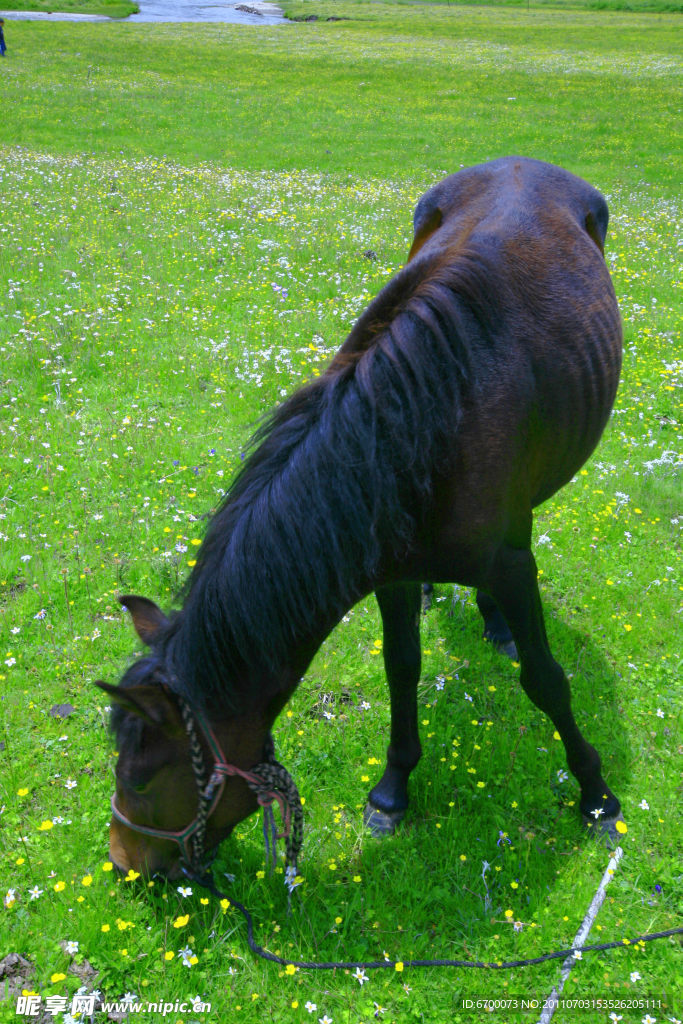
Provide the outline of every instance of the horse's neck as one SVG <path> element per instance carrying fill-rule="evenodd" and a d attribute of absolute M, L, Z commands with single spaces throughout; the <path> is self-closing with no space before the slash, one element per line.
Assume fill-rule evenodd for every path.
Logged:
<path fill-rule="evenodd" d="M 268 702 L 292 692 L 323 640 L 348 608 L 372 588 L 369 571 L 358 564 L 363 558 L 362 544 L 354 540 L 354 505 L 338 511 L 334 509 L 334 467 L 310 466 L 310 477 L 327 496 L 313 495 L 301 468 L 294 467 L 275 482 L 268 497 L 261 494 L 232 521 L 226 516 L 224 527 L 227 536 L 215 536 L 221 524 L 216 523 L 208 542 L 219 550 L 209 553 L 204 570 L 191 586 L 173 646 L 191 691 L 220 701 L 222 695 L 229 700 L 231 688 Z"/>
<path fill-rule="evenodd" d="M 270 694 L 291 685 L 292 674 L 302 673 L 322 640 L 347 609 L 374 587 L 387 567 L 399 569 L 414 541 L 425 498 L 430 492 L 434 461 L 443 458 L 443 444 L 453 430 L 451 411 L 458 408 L 459 357 L 449 339 L 454 332 L 438 326 L 426 305 L 411 316 L 399 317 L 381 342 L 347 353 L 331 373 L 301 389 L 272 416 L 257 438 L 260 442 L 235 482 L 228 500 L 212 521 L 194 572 L 184 614 L 187 621 L 184 665 L 193 673 L 195 688 L 220 691 L 231 686 L 236 674 Z M 455 324 L 460 314 L 457 303 L 448 314 Z M 419 388 L 413 379 L 419 362 Z"/>

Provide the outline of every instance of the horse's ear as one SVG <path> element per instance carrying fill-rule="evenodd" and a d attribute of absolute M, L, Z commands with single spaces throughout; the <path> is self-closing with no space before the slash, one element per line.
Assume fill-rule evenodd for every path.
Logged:
<path fill-rule="evenodd" d="M 143 597 L 131 595 L 123 595 L 118 597 L 119 603 L 128 610 L 131 615 L 136 632 L 142 641 L 149 646 L 153 646 L 160 632 L 168 626 L 169 621 L 165 615 L 154 602 Z"/>
<path fill-rule="evenodd" d="M 146 723 L 171 735 L 183 732 L 182 722 L 176 705 L 168 697 L 163 687 L 156 685 L 144 685 L 125 687 L 115 686 L 102 681 L 95 681 L 95 685 L 108 694 L 113 701 L 130 713 L 142 718 Z"/>
<path fill-rule="evenodd" d="M 604 245 L 606 234 L 606 225 L 601 225 L 591 211 L 585 216 L 585 229 L 604 257 Z"/>
<path fill-rule="evenodd" d="M 407 262 L 413 259 L 418 252 L 443 223 L 443 214 L 440 208 L 436 207 L 426 214 L 422 214 L 419 205 L 416 214 L 414 229 L 414 238 L 408 256 Z"/>

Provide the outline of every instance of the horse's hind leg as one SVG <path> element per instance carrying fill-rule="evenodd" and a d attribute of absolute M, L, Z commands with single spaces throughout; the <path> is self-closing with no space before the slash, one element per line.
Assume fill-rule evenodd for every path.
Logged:
<path fill-rule="evenodd" d="M 583 737 L 576 723 L 570 707 L 570 686 L 561 667 L 552 657 L 546 634 L 540 597 L 538 590 L 536 565 L 530 550 L 504 546 L 499 551 L 487 587 L 507 620 L 517 645 L 521 667 L 520 681 L 529 698 L 552 720 L 564 744 L 568 766 L 579 782 L 581 790 L 580 808 L 586 820 L 613 835 L 616 821 L 620 814 L 619 802 L 602 778 L 600 757 L 597 752 Z"/>
<path fill-rule="evenodd" d="M 377 835 L 391 833 L 403 817 L 408 804 L 407 784 L 409 776 L 421 756 L 417 717 L 417 685 L 419 680 L 421 661 L 419 627 L 421 600 L 421 588 L 419 583 L 402 583 L 378 588 L 376 593 L 383 624 L 383 655 L 390 695 L 391 718 L 390 737 L 385 770 L 380 780 L 370 793 L 365 812 L 365 824 Z"/>
<path fill-rule="evenodd" d="M 504 654 L 513 660 L 517 660 L 518 654 L 511 630 L 503 614 L 496 603 L 490 595 L 479 589 L 476 594 L 476 602 L 480 613 L 484 621 L 484 638 L 491 643 L 499 652 Z"/>
<path fill-rule="evenodd" d="M 517 650 L 512 633 L 504 616 L 491 596 L 483 590 L 476 590 L 476 600 L 479 611 L 484 621 L 484 639 L 488 641 L 500 652 L 513 660 L 517 660 Z M 434 587 L 432 583 L 423 583 L 422 588 L 422 609 L 424 613 L 428 612 L 432 607 L 434 592 Z"/>

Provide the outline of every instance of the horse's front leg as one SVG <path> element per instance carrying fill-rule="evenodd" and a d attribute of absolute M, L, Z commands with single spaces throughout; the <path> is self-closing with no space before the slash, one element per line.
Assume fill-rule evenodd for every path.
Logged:
<path fill-rule="evenodd" d="M 417 687 L 420 675 L 421 657 L 419 627 L 421 603 L 421 588 L 419 583 L 401 583 L 378 588 L 376 593 L 383 624 L 383 655 L 390 695 L 391 720 L 389 745 L 385 770 L 378 784 L 370 792 L 364 818 L 366 824 L 375 835 L 392 833 L 403 817 L 408 804 L 407 779 L 421 756 L 417 717 Z"/>
<path fill-rule="evenodd" d="M 510 627 L 517 646 L 521 668 L 520 681 L 528 696 L 553 722 L 563 742 L 569 768 L 579 783 L 581 790 L 580 808 L 587 822 L 615 837 L 615 823 L 620 817 L 620 804 L 603 779 L 599 754 L 582 735 L 575 721 L 570 704 L 570 687 L 562 668 L 552 656 L 546 634 L 540 596 L 538 589 L 536 564 L 530 550 L 504 546 L 499 550 L 486 590 L 492 595 Z"/>

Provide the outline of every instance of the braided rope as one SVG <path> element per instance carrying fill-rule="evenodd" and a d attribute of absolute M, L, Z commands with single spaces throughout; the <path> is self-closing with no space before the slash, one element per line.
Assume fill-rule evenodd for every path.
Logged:
<path fill-rule="evenodd" d="M 188 737 L 190 747 L 191 763 L 198 790 L 198 807 L 196 821 L 196 829 L 192 839 L 192 857 L 193 865 L 200 865 L 203 859 L 205 838 L 212 792 L 215 787 L 216 781 L 212 774 L 207 783 L 207 769 L 200 739 L 196 729 L 196 720 L 190 706 L 182 698 L 177 697 L 178 703 Z"/>
<path fill-rule="evenodd" d="M 297 859 L 303 843 L 303 809 L 298 789 L 287 769 L 275 759 L 273 738 L 269 735 L 265 748 L 265 760 L 243 775 L 247 784 L 264 810 L 264 834 L 267 858 L 272 848 L 273 861 L 276 857 L 275 842 L 276 838 L 285 838 L 286 848 L 286 867 L 295 874 Z M 207 782 L 207 769 L 201 741 L 198 734 L 196 717 L 190 705 L 183 698 L 176 696 L 189 741 L 192 768 L 198 788 L 198 806 L 195 831 L 192 837 L 192 868 L 201 870 L 207 825 L 213 794 L 221 779 L 221 765 L 216 765 Z M 279 804 L 283 821 L 283 831 L 277 834 L 272 809 L 273 801 Z"/>
<path fill-rule="evenodd" d="M 196 721 L 191 708 L 183 699 L 178 696 L 176 698 L 189 740 L 192 767 L 198 786 L 203 786 L 206 773 L 206 766 L 203 752 L 200 740 L 195 727 Z"/>
<path fill-rule="evenodd" d="M 295 868 L 303 842 L 303 809 L 298 789 L 287 769 L 276 760 L 273 753 L 269 759 L 255 766 L 251 773 L 261 781 L 258 783 L 247 780 L 248 784 L 265 810 L 275 799 L 279 803 L 283 818 L 284 831 L 275 838 L 285 838 L 286 848 L 286 866 Z M 268 850 L 268 839 L 265 844 Z"/>

